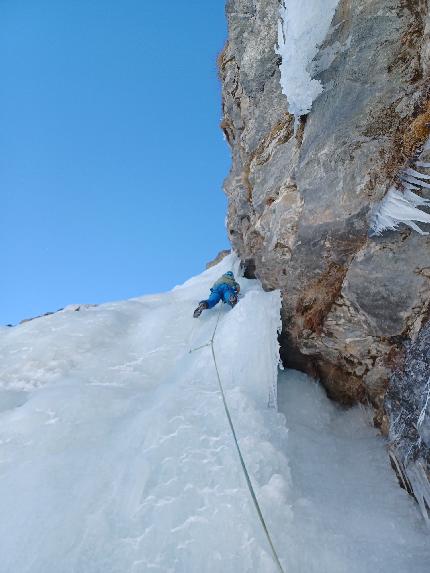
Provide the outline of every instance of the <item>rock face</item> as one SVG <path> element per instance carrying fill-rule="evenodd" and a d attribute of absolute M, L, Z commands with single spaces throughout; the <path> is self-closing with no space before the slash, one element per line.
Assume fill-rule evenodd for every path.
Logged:
<path fill-rule="evenodd" d="M 267 290 L 279 288 L 283 295 L 283 331 L 281 340 L 284 363 L 311 372 L 322 380 L 331 396 L 347 404 L 369 400 L 375 408 L 375 422 L 388 432 L 388 421 L 382 404 L 391 372 L 401 361 L 404 340 L 414 339 L 427 319 L 430 296 L 430 239 L 404 228 L 377 238 L 368 237 L 370 211 L 383 198 L 399 170 L 405 167 L 429 136 L 430 110 L 429 81 L 430 53 L 430 4 L 423 0 L 340 0 L 328 35 L 313 63 L 325 88 L 306 117 L 301 117 L 299 127 L 294 133 L 294 119 L 288 112 L 288 102 L 280 87 L 279 57 L 276 52 L 279 0 L 228 0 L 226 8 L 229 30 L 228 40 L 218 62 L 223 92 L 223 118 L 221 126 L 232 151 L 232 167 L 224 186 L 229 201 L 227 227 L 231 243 L 249 269 L 253 269 Z"/>
<path fill-rule="evenodd" d="M 407 349 L 405 362 L 403 367 L 394 373 L 390 381 L 386 399 L 386 409 L 389 415 L 390 423 L 390 453 L 394 467 L 398 473 L 400 480 L 406 489 L 414 492 L 420 504 L 423 513 L 430 524 L 430 372 L 430 322 L 420 332 L 415 342 Z"/>
<path fill-rule="evenodd" d="M 216 265 L 227 256 L 229 255 L 231 251 L 229 250 L 221 250 L 214 259 L 207 263 L 206 265 L 206 269 L 208 269 Z"/>
<path fill-rule="evenodd" d="M 41 318 L 55 314 L 61 312 L 78 312 L 84 309 L 92 308 L 98 306 L 95 304 L 71 304 L 64 308 L 59 309 L 56 311 L 49 311 L 43 314 L 34 317 L 23 319 L 18 324 L 23 324 Z M 7 326 L 13 326 L 12 324 Z"/>
<path fill-rule="evenodd" d="M 368 237 L 369 213 L 373 205 L 384 196 L 393 177 L 429 135 L 424 126 L 430 119 L 428 108 L 428 43 L 429 12 L 427 3 L 398 0 L 340 1 L 329 35 L 318 56 L 322 61 L 328 51 L 333 55 L 331 65 L 318 76 L 326 87 L 295 135 L 286 97 L 280 92 L 279 63 L 275 50 L 279 4 L 277 0 L 228 0 L 229 40 L 218 61 L 223 85 L 223 129 L 232 149 L 233 165 L 224 187 L 229 200 L 228 230 L 233 246 L 244 260 L 251 261 L 266 289 L 280 288 L 284 295 L 285 361 L 311 362 L 333 393 L 342 391 L 347 402 L 365 394 L 378 401 L 387 381 L 400 340 L 417 331 L 426 314 L 429 297 L 430 240 L 406 230 L 376 239 Z M 350 385 L 342 389 L 338 382 L 347 375 Z"/>

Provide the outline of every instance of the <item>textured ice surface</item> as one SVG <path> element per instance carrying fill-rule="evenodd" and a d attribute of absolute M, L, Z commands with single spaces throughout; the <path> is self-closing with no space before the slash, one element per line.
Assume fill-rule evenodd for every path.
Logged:
<path fill-rule="evenodd" d="M 282 0 L 278 28 L 278 45 L 275 51 L 283 58 L 280 67 L 282 92 L 288 97 L 289 112 L 297 117 L 309 113 L 313 102 L 324 89 L 320 81 L 312 77 L 312 62 L 317 53 L 320 46 L 325 40 L 339 0 Z"/>
<path fill-rule="evenodd" d="M 168 293 L 56 314 L 0 331 L 0 573 L 271 573 L 276 571 L 266 541 L 249 496 L 220 399 L 209 347 L 190 354 L 188 349 L 206 343 L 213 332 L 218 310 L 205 312 L 199 320 L 192 319 L 192 311 L 216 278 L 228 269 L 237 267 L 237 260 L 232 257 Z M 268 394 L 277 374 L 280 293 L 264 293 L 256 281 L 240 280 L 244 297 L 232 311 L 223 306 L 215 345 L 220 369 L 239 439 L 262 509 L 287 573 L 428 572 L 429 550 L 424 548 L 423 524 L 411 499 L 398 487 L 387 465 L 384 444 L 354 410 L 346 414 L 329 404 L 318 388 L 301 374 L 289 373 L 289 383 L 281 385 L 289 435 L 282 415 L 267 407 Z"/>
<path fill-rule="evenodd" d="M 269 549 L 249 497 L 220 399 L 209 347 L 189 355 L 189 348 L 209 341 L 217 318 L 216 310 L 205 312 L 199 320 L 192 319 L 192 311 L 218 276 L 238 263 L 233 257 L 168 293 L 71 312 L 63 312 L 0 331 L 0 573 L 76 573 L 211 572 L 274 571 Z M 240 280 L 244 296 L 234 310 L 222 307 L 215 349 L 241 445 L 263 508 L 282 557 L 287 540 L 285 530 L 278 525 L 289 521 L 287 462 L 280 446 L 286 435 L 281 416 L 267 406 L 269 391 L 277 376 L 280 293 L 264 293 L 256 281 Z"/>

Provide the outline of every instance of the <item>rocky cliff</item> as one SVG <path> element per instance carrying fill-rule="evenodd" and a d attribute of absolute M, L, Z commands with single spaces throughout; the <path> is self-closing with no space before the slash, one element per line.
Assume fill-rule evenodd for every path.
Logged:
<path fill-rule="evenodd" d="M 401 369 L 397 370 L 391 378 L 386 398 L 386 409 L 391 423 L 389 431 L 390 445 L 389 451 L 393 466 L 404 488 L 415 495 L 425 516 L 430 524 L 430 376 L 430 321 L 421 330 L 415 341 L 409 344 L 405 354 L 405 359 Z"/>
<path fill-rule="evenodd" d="M 402 170 L 415 160 L 429 136 L 430 110 L 429 79 L 430 57 L 430 12 L 427 0 L 340 0 L 329 30 L 312 63 L 313 76 L 325 87 L 307 115 L 296 118 L 290 114 L 288 98 L 281 92 L 280 57 L 277 50 L 280 0 L 228 0 L 226 8 L 229 29 L 228 42 L 219 57 L 219 71 L 222 82 L 223 110 L 222 128 L 232 151 L 232 167 L 224 187 L 229 201 L 227 227 L 230 241 L 250 273 L 255 273 L 267 290 L 280 288 L 283 296 L 282 353 L 286 365 L 306 370 L 321 378 L 330 396 L 346 404 L 368 400 L 375 409 L 375 421 L 387 434 L 392 423 L 383 406 L 388 382 L 393 371 L 404 363 L 404 343 L 415 339 L 428 318 L 430 297 L 430 237 L 423 236 L 403 225 L 378 237 L 369 236 L 371 214 Z"/>

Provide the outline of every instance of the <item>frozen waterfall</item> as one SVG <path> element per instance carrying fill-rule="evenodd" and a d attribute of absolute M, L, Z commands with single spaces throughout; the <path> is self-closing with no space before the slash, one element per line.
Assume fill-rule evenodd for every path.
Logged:
<path fill-rule="evenodd" d="M 214 267 L 167 293 L 75 311 L 70 309 L 11 328 L 0 328 L 0 545 L 1 573 L 271 573 L 277 570 L 250 498 L 225 415 L 208 346 L 190 354 L 189 350 L 209 341 L 217 318 L 217 309 L 205 312 L 199 320 L 192 319 L 192 311 L 217 277 L 228 269 L 237 269 L 239 263 L 232 255 Z M 280 293 L 264 293 L 258 282 L 240 279 L 243 296 L 233 311 L 222 307 L 215 343 L 219 367 L 239 441 L 260 505 L 286 573 L 390 573 L 394 570 L 418 573 L 428 571 L 430 540 L 413 500 L 398 485 L 388 463 L 384 440 L 368 425 L 361 409 L 345 411 L 329 402 L 320 388 L 303 375 L 291 371 L 281 375 L 279 386 L 280 413 L 267 406 L 277 376 Z"/>

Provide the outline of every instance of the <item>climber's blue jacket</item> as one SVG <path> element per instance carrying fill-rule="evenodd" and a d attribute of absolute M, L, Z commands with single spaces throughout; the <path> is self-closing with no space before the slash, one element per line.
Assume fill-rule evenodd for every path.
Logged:
<path fill-rule="evenodd" d="M 225 303 L 232 304 L 232 296 L 235 302 L 237 301 L 237 295 L 240 290 L 240 286 L 234 279 L 233 275 L 229 273 L 223 275 L 215 282 L 210 290 L 211 294 L 207 300 L 201 302 L 206 302 L 208 309 L 212 308 L 221 300 Z"/>

